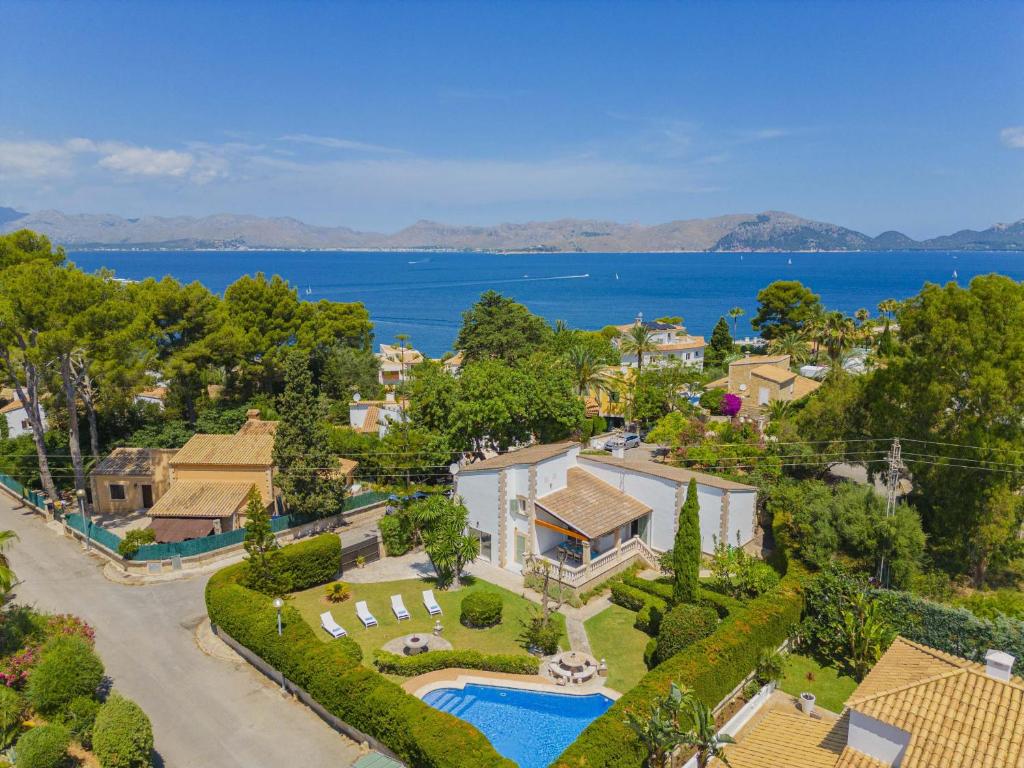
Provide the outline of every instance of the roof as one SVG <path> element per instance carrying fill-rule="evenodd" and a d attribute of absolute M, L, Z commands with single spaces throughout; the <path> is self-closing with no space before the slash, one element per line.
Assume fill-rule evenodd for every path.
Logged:
<path fill-rule="evenodd" d="M 234 435 L 220 435 L 196 434 L 187 442 L 171 460 L 171 466 L 192 465 L 216 465 L 271 466 L 273 462 L 272 456 L 274 441 L 273 435 L 264 433 L 246 434 L 240 432 Z"/>
<path fill-rule="evenodd" d="M 367 409 L 361 425 L 357 427 L 353 426 L 354 431 L 361 433 L 377 433 L 379 429 L 380 409 L 378 405 L 370 405 Z"/>
<path fill-rule="evenodd" d="M 1016 676 L 1006 682 L 989 676 L 983 666 L 898 637 L 847 702 L 848 708 L 910 733 L 910 740 L 901 762 L 901 768 L 928 768 L 941 765 L 946 768 L 1001 768 L 1024 766 L 1024 680 Z M 854 755 L 838 761 L 836 768 L 855 768 Z"/>
<path fill-rule="evenodd" d="M 380 355 L 389 358 L 394 362 L 402 362 L 404 356 L 404 362 L 408 364 L 424 361 L 423 355 L 417 350 L 411 347 L 405 347 L 404 352 L 400 346 L 394 345 L 382 344 L 379 345 Z"/>
<path fill-rule="evenodd" d="M 153 474 L 153 449 L 146 448 L 118 447 L 93 468 L 89 475 L 126 475 L 149 476 Z"/>
<path fill-rule="evenodd" d="M 351 459 L 340 458 L 338 459 L 339 469 L 342 475 L 347 476 L 353 474 L 359 465 L 359 462 Z"/>
<path fill-rule="evenodd" d="M 652 508 L 578 467 L 567 470 L 567 487 L 537 499 L 535 503 L 590 538 L 598 537 L 650 512 Z"/>
<path fill-rule="evenodd" d="M 718 379 L 708 382 L 704 386 L 704 390 L 718 389 L 727 388 L 729 381 L 728 375 Z"/>
<path fill-rule="evenodd" d="M 833 768 L 847 744 L 848 718 L 844 717 L 837 720 L 815 719 L 802 714 L 775 710 L 769 712 L 747 733 L 739 739 L 737 744 L 725 747 L 725 754 L 731 768 L 781 768 L 786 765 L 795 768 Z M 713 768 L 724 768 L 724 763 L 716 758 L 709 764 Z"/>
<path fill-rule="evenodd" d="M 181 518 L 159 517 L 151 520 L 149 528 L 153 530 L 157 543 L 164 543 L 178 542 L 208 536 L 214 529 L 215 521 L 208 518 Z"/>
<path fill-rule="evenodd" d="M 779 384 L 789 382 L 798 375 L 788 369 L 776 365 L 764 364 L 756 367 L 751 370 L 751 374 Z"/>
<path fill-rule="evenodd" d="M 166 517 L 191 518 L 218 518 L 229 517 L 245 502 L 247 494 L 252 486 L 252 482 L 208 482 L 188 480 L 173 482 L 167 492 L 162 495 L 148 513 L 151 518 Z"/>
<path fill-rule="evenodd" d="M 639 322 L 635 321 L 627 324 L 613 326 L 621 331 L 628 331 L 637 325 L 641 325 L 648 330 L 652 331 L 675 330 L 685 331 L 684 325 L 665 323 L 654 321 L 645 321 Z"/>
<path fill-rule="evenodd" d="M 1 407 L 0 408 L 0 414 L 5 414 L 26 408 L 24 402 L 16 399 L 11 402 Z"/>
<path fill-rule="evenodd" d="M 581 454 L 579 459 L 614 466 L 627 471 L 631 471 L 655 476 L 681 483 L 688 483 L 690 479 L 695 479 L 699 484 L 724 490 L 751 491 L 758 490 L 753 486 L 747 485 L 704 473 L 642 459 L 619 459 L 609 455 L 587 454 Z"/>
<path fill-rule="evenodd" d="M 671 351 L 676 351 L 690 349 L 698 349 L 706 346 L 704 337 L 700 336 L 687 336 L 685 339 L 673 342 L 661 344 L 657 345 L 657 350 L 666 352 Z"/>
<path fill-rule="evenodd" d="M 731 362 L 729 366 L 736 365 L 747 365 L 751 364 L 764 365 L 772 365 L 783 364 L 788 367 L 790 360 L 790 356 L 783 354 L 781 355 L 749 355 Z"/>
<path fill-rule="evenodd" d="M 138 397 L 163 401 L 166 397 L 168 392 L 168 388 L 164 386 L 157 386 L 142 391 L 137 394 Z"/>
<path fill-rule="evenodd" d="M 256 435 L 263 434 L 273 436 L 276 432 L 279 422 L 277 421 L 267 421 L 257 418 L 246 420 L 239 429 L 236 435 Z"/>
<path fill-rule="evenodd" d="M 800 375 L 796 377 L 794 384 L 794 398 L 798 399 L 810 394 L 817 390 L 821 386 L 821 382 Z"/>
<path fill-rule="evenodd" d="M 550 444 L 538 444 L 512 451 L 478 462 L 468 465 L 460 469 L 461 473 L 499 469 L 519 465 L 531 465 L 565 453 L 573 447 L 578 447 L 578 443 L 570 441 Z"/>

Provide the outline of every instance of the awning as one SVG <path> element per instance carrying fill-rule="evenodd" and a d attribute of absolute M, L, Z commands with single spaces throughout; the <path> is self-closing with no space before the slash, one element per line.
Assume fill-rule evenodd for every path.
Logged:
<path fill-rule="evenodd" d="M 215 520 L 200 518 L 182 518 L 163 517 L 151 519 L 150 529 L 153 530 L 158 543 L 168 543 L 177 542 L 204 537 L 211 534 L 215 529 Z"/>
<path fill-rule="evenodd" d="M 651 508 L 629 495 L 580 468 L 572 468 L 567 471 L 567 487 L 537 499 L 537 504 L 549 513 L 590 538 L 597 538 L 651 512 Z"/>

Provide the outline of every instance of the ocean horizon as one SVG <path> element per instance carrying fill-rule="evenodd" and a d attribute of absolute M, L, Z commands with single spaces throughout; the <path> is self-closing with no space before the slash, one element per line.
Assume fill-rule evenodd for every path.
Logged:
<path fill-rule="evenodd" d="M 756 310 L 756 292 L 775 280 L 797 279 L 819 294 L 826 307 L 852 313 L 863 306 L 875 314 L 877 303 L 887 298 L 904 299 L 919 292 L 926 282 L 967 284 L 975 275 L 997 273 L 1024 281 L 1024 254 L 1017 252 L 937 251 L 562 253 L 496 253 L 453 251 L 319 251 L 103 250 L 68 252 L 69 259 L 87 271 L 108 267 L 120 278 L 135 280 L 170 275 L 186 283 L 197 280 L 218 294 L 243 274 L 279 274 L 296 287 L 302 300 L 363 301 L 375 325 L 375 343 L 392 342 L 396 333 L 409 334 L 411 345 L 434 358 L 452 349 L 464 312 L 484 291 L 493 289 L 516 299 L 550 322 L 562 319 L 572 327 L 592 329 L 629 322 L 641 311 L 646 318 L 680 315 L 691 333 L 709 336 L 713 325 L 735 305 L 747 311 L 737 324 L 737 336 L 752 334 L 749 322 Z"/>

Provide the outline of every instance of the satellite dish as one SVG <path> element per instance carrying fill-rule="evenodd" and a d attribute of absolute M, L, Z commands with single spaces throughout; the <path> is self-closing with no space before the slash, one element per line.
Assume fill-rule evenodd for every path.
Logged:
<path fill-rule="evenodd" d="M 459 463 L 452 463 L 449 467 L 449 471 L 453 476 L 457 474 L 459 470 Z"/>
<path fill-rule="evenodd" d="M 739 386 L 739 390 L 741 391 L 745 391 L 747 390 L 747 386 L 745 383 L 741 383 Z"/>
<path fill-rule="evenodd" d="M 361 396 L 358 392 L 353 395 L 353 401 L 357 403 L 361 401 Z"/>

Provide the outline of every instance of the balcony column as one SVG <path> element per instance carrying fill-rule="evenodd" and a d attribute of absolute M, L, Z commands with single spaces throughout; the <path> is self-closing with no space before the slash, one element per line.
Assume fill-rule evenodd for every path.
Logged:
<path fill-rule="evenodd" d="M 616 560 L 620 559 L 621 553 L 621 526 L 616 529 L 615 534 L 615 538 Z"/>
<path fill-rule="evenodd" d="M 591 545 L 589 539 L 582 541 L 582 563 L 584 566 L 589 564 L 591 560 Z"/>

